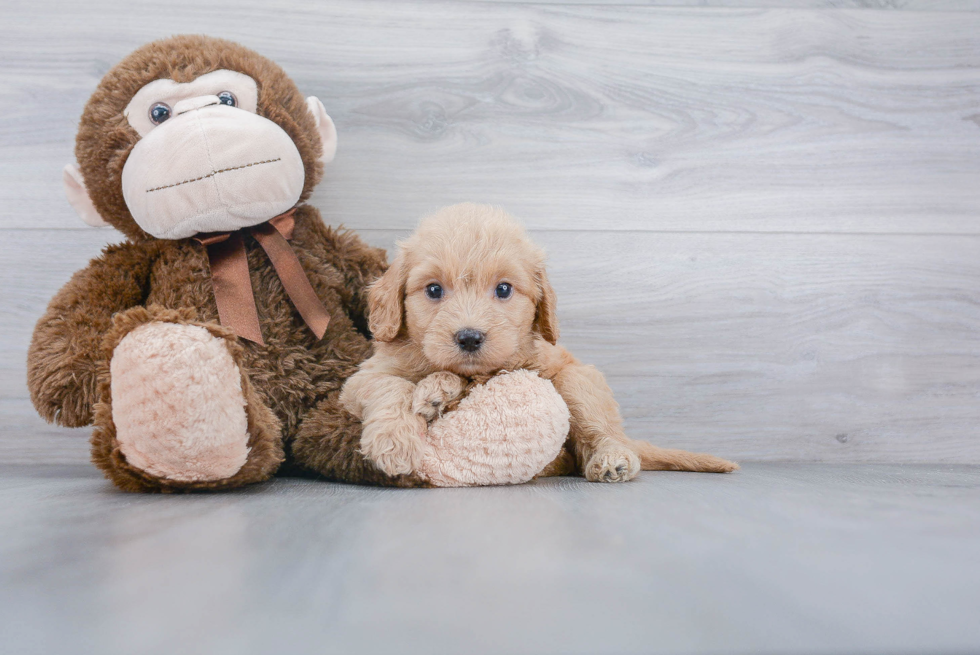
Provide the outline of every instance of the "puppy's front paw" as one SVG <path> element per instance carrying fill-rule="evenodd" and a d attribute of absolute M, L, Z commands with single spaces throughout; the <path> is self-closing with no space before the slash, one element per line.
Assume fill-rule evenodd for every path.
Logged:
<path fill-rule="evenodd" d="M 414 413 L 423 417 L 427 422 L 431 422 L 440 416 L 444 407 L 461 395 L 465 388 L 465 380 L 454 373 L 442 371 L 432 374 L 421 380 L 417 385 L 413 396 L 412 409 Z"/>
<path fill-rule="evenodd" d="M 625 446 L 614 446 L 604 448 L 595 452 L 586 464 L 584 473 L 587 480 L 593 482 L 625 482 L 634 478 L 640 471 L 641 465 L 638 455 Z"/>
<path fill-rule="evenodd" d="M 426 423 L 417 416 L 409 415 L 400 420 L 392 419 L 368 422 L 363 425 L 361 440 L 361 453 L 387 475 L 393 476 L 412 473 L 420 466 L 424 453 Z"/>

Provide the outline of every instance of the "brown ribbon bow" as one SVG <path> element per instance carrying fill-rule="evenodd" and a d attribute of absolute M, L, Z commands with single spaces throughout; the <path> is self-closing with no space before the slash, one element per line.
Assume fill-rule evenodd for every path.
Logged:
<path fill-rule="evenodd" d="M 202 233 L 193 238 L 207 248 L 214 294 L 221 324 L 232 328 L 239 337 L 264 345 L 249 274 L 247 257 L 243 237 L 245 231 L 251 233 L 268 256 L 290 299 L 306 323 L 318 338 L 322 338 L 329 322 L 329 314 L 317 296 L 288 240 L 292 238 L 295 221 L 294 208 L 264 223 L 232 232 Z"/>

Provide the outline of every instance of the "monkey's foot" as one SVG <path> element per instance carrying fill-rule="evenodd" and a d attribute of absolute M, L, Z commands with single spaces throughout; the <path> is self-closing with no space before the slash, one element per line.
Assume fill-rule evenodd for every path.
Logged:
<path fill-rule="evenodd" d="M 154 477 L 179 482 L 217 481 L 231 478 L 245 465 L 250 451 L 246 406 L 241 373 L 223 339 L 196 325 L 160 322 L 149 322 L 128 333 L 114 349 L 110 363 L 112 412 L 118 446 L 130 466 Z"/>

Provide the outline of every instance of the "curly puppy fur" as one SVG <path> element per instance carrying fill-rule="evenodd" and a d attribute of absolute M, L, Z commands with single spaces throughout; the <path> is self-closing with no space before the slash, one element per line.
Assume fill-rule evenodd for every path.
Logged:
<path fill-rule="evenodd" d="M 44 419 L 73 427 L 97 424 L 93 439 L 93 461 L 123 490 L 170 491 L 226 488 L 269 478 L 284 458 L 290 469 L 356 483 L 413 486 L 421 483 L 412 476 L 389 477 L 378 470 L 359 453 L 360 424 L 342 409 L 337 399 L 342 384 L 371 352 L 366 321 L 366 285 L 386 270 L 385 252 L 365 245 L 354 233 L 325 227 L 316 209 L 304 203 L 322 175 L 321 146 L 314 121 L 299 90 L 280 67 L 253 51 L 228 41 L 198 36 L 182 36 L 151 43 L 132 53 L 105 76 L 82 113 L 75 154 L 92 200 L 102 217 L 128 238 L 123 244 L 110 246 L 59 291 L 36 326 L 28 356 L 28 386 L 36 409 Z M 291 245 L 317 294 L 331 314 L 326 335 L 318 341 L 295 310 L 267 256 L 250 235 L 245 237 L 251 280 L 265 346 L 235 340 L 219 323 L 205 247 L 191 239 L 158 240 L 141 230 L 127 208 L 121 189 L 121 171 L 139 136 L 122 114 L 135 92 L 153 79 L 167 78 L 183 83 L 220 68 L 241 71 L 258 83 L 258 113 L 280 125 L 295 142 L 305 166 L 305 187 L 295 215 L 296 225 Z M 198 325 L 223 339 L 241 372 L 248 413 L 250 449 L 248 461 L 236 475 L 226 480 L 194 483 L 162 479 L 129 466 L 114 440 L 108 367 L 113 347 L 131 330 L 151 320 Z"/>
<path fill-rule="evenodd" d="M 376 352 L 345 385 L 340 399 L 352 413 L 364 419 L 361 447 L 365 455 L 391 476 L 416 470 L 422 458 L 425 423 L 438 403 L 450 403 L 470 379 L 483 377 L 502 370 L 529 369 L 552 381 L 571 412 L 571 426 L 566 450 L 543 474 L 581 473 L 590 481 L 614 482 L 632 479 L 641 469 L 730 472 L 738 465 L 713 456 L 655 447 L 647 442 L 630 440 L 625 434 L 615 399 L 602 374 L 593 367 L 584 365 L 558 344 L 556 297 L 546 275 L 544 252 L 529 240 L 523 228 L 503 210 L 483 205 L 463 204 L 449 207 L 423 220 L 415 233 L 399 246 L 399 253 L 386 274 L 369 290 L 370 326 L 376 341 Z M 437 397 L 412 406 L 416 385 L 430 375 L 442 372 L 460 377 L 458 384 L 440 378 Z M 481 332 L 483 341 L 475 351 L 463 348 L 457 337 L 463 329 Z M 494 292 L 502 282 L 512 286 L 512 294 L 503 299 Z M 434 283 L 441 288 L 441 298 L 433 299 L 425 290 Z"/>

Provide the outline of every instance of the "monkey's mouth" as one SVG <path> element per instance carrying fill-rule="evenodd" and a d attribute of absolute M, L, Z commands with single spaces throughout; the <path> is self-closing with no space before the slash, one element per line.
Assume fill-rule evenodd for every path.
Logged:
<path fill-rule="evenodd" d="M 198 109 L 167 121 L 151 131 L 134 146 L 123 168 L 122 183 L 125 201 L 136 223 L 148 234 L 160 239 L 183 239 L 202 232 L 232 231 L 264 222 L 295 205 L 303 193 L 305 181 L 305 169 L 301 154 L 288 134 L 273 121 L 246 111 L 227 111 L 226 107 L 214 105 Z"/>
<path fill-rule="evenodd" d="M 219 174 L 265 164 L 277 163 L 281 161 L 281 156 L 273 159 L 264 160 L 222 169 L 194 178 L 183 180 L 183 181 L 148 189 L 146 189 L 146 193 L 149 193 L 207 179 L 214 177 Z"/>

